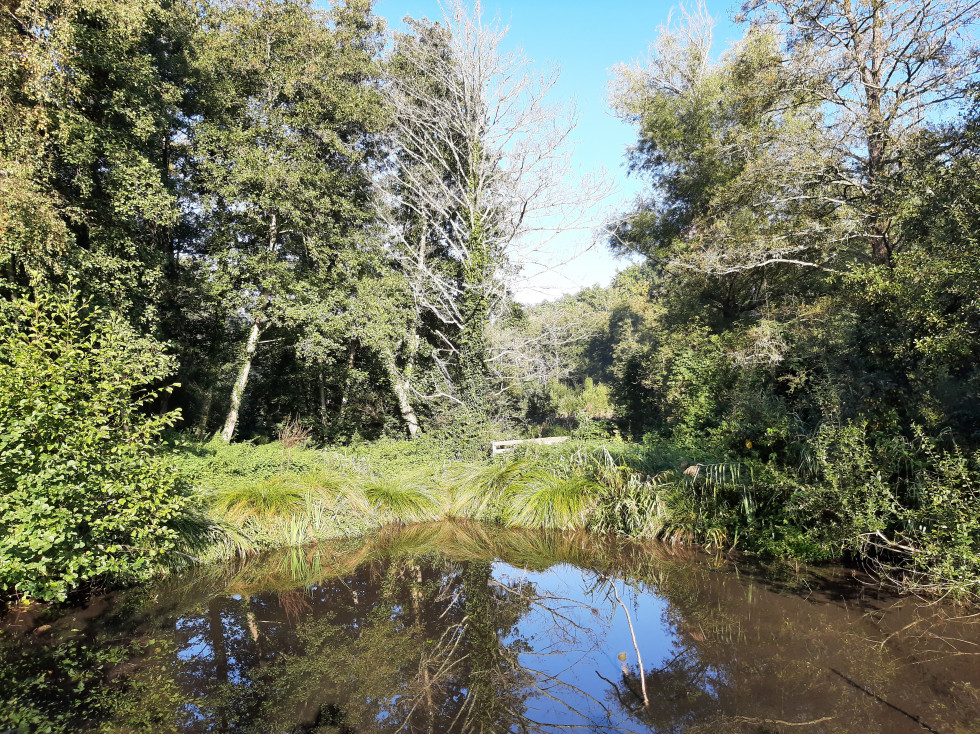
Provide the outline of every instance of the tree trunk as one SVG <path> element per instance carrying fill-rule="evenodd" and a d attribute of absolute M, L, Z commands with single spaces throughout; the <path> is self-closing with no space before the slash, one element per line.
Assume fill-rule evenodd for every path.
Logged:
<path fill-rule="evenodd" d="M 391 350 L 385 350 L 383 354 L 384 365 L 398 402 L 401 416 L 404 422 L 410 438 L 414 438 L 419 430 L 419 422 L 408 398 L 408 384 L 403 379 L 396 365 L 394 355 Z"/>
<path fill-rule="evenodd" d="M 870 193 L 869 207 L 870 217 L 868 229 L 873 263 L 892 266 L 892 248 L 889 236 L 889 219 L 884 201 L 884 189 L 888 172 L 887 154 L 889 131 L 882 107 L 884 82 L 883 78 L 886 50 L 884 23 L 885 6 L 872 5 L 872 19 L 867 49 L 863 57 L 856 53 L 856 60 L 860 65 L 862 81 L 866 98 L 865 104 L 867 148 L 866 174 Z M 850 15 L 851 25 L 856 36 L 867 31 L 860 28 L 859 23 Z M 859 40 L 855 45 L 859 49 L 862 45 Z"/>
<path fill-rule="evenodd" d="M 214 391 L 210 386 L 205 392 L 204 402 L 201 411 L 197 432 L 199 438 L 204 438 L 207 434 L 209 420 L 213 401 Z"/>
<path fill-rule="evenodd" d="M 225 644 L 224 626 L 218 599 L 213 599 L 207 604 L 208 638 L 211 649 L 213 669 L 213 676 L 223 691 L 228 684 L 230 677 L 229 657 Z M 218 715 L 219 731 L 229 731 L 229 724 L 228 707 L 226 703 L 218 703 Z"/>
<path fill-rule="evenodd" d="M 257 348 L 260 331 L 260 325 L 262 308 L 255 317 L 246 347 L 244 361 L 232 391 L 230 409 L 222 433 L 222 438 L 226 443 L 230 443 L 237 424 L 241 402 L 253 359 Z M 267 250 L 270 254 L 276 250 L 278 234 L 277 215 L 273 212 L 270 216 L 269 237 Z M 269 297 L 266 293 L 262 299 L 263 306 L 268 303 Z"/>
<path fill-rule="evenodd" d="M 349 344 L 347 366 L 343 385 L 339 410 L 337 419 L 338 425 L 342 426 L 343 421 L 347 405 L 349 401 L 348 397 L 352 378 L 356 349 L 354 340 L 352 339 Z"/>
<path fill-rule="evenodd" d="M 242 397 L 246 386 L 252 362 L 256 351 L 260 333 L 260 320 L 257 316 L 253 323 L 247 344 L 243 363 L 231 394 L 231 402 L 229 412 L 224 425 L 221 436 L 226 443 L 230 443 L 237 424 Z"/>
<path fill-rule="evenodd" d="M 328 417 L 326 393 L 326 389 L 324 381 L 322 367 L 318 372 L 319 407 L 320 408 L 321 424 L 324 429 L 326 429 L 328 425 Z"/>

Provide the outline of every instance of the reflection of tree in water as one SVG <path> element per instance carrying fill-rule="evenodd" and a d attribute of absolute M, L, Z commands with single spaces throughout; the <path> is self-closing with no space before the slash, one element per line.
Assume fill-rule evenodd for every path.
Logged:
<path fill-rule="evenodd" d="M 859 731 L 895 733 L 923 729 L 910 717 L 919 715 L 937 731 L 971 731 L 977 675 L 962 671 L 978 634 L 961 623 L 937 621 L 938 608 L 904 616 L 850 596 L 844 602 L 830 583 L 823 589 L 809 576 L 805 596 L 779 592 L 780 585 L 761 577 L 716 572 L 710 559 L 674 557 L 657 548 L 569 534 L 490 532 L 444 524 L 432 529 L 412 528 L 364 541 L 245 560 L 223 568 L 201 568 L 144 592 L 145 605 L 97 618 L 63 658 L 80 659 L 80 644 L 103 644 L 110 658 L 125 649 L 140 650 L 124 661 L 102 663 L 89 700 L 68 691 L 68 682 L 47 674 L 56 653 L 54 636 L 35 639 L 45 649 L 17 658 L 16 673 L 6 677 L 6 708 L 79 724 L 66 730 L 99 730 L 103 716 L 106 731 L 423 732 L 655 731 L 660 732 Z M 610 623 L 589 615 L 600 605 L 585 589 L 618 578 L 623 602 L 660 598 L 654 619 L 634 613 L 646 675 L 641 679 L 636 654 L 629 654 L 621 675 L 614 659 L 623 641 L 605 636 Z M 492 562 L 502 557 L 515 567 L 541 571 L 561 562 L 579 569 L 565 599 L 559 584 L 533 576 L 510 581 Z M 959 660 L 964 687 L 942 691 Z M 666 638 L 664 647 L 642 648 L 651 632 Z M 25 681 L 42 674 L 53 679 L 40 688 Z M 642 705 L 641 681 L 645 678 L 651 703 Z M 60 625 L 68 632 L 81 625 L 67 619 Z M 789 728 L 807 722 L 818 722 L 814 729 Z"/>
<path fill-rule="evenodd" d="M 943 628 L 942 615 L 926 608 L 920 618 L 911 600 L 889 609 L 896 601 L 885 594 L 880 604 L 873 590 L 863 593 L 854 582 L 844 586 L 834 577 L 798 577 L 789 585 L 749 569 L 745 577 L 713 571 L 702 564 L 660 566 L 621 558 L 620 569 L 638 593 L 652 593 L 666 602 L 660 625 L 674 640 L 669 654 L 644 671 L 651 703 L 642 705 L 640 666 L 627 665 L 618 679 L 606 679 L 609 699 L 634 721 L 658 733 L 814 731 L 829 732 L 870 732 L 941 731 L 944 719 L 950 731 L 979 731 L 974 724 L 968 724 L 971 702 L 939 699 L 934 695 L 964 673 L 950 673 L 944 666 L 928 670 L 916 645 L 905 648 L 899 637 L 910 643 L 906 612 L 936 630 Z M 947 662 L 975 635 L 959 627 L 960 640 L 944 634 Z M 888 633 L 883 621 L 890 616 L 895 632 Z M 805 585 L 805 596 L 792 587 Z"/>
<path fill-rule="evenodd" d="M 459 732 L 469 734 L 509 731 L 534 732 L 562 728 L 561 721 L 536 722 L 528 713 L 528 700 L 539 695 L 561 697 L 560 681 L 552 680 L 550 694 L 541 687 L 542 674 L 522 666 L 521 656 L 535 651 L 517 626 L 533 606 L 543 614 L 556 614 L 531 582 L 494 579 L 493 565 L 485 553 L 464 561 L 451 561 L 439 554 L 402 554 L 392 561 L 364 563 L 345 576 L 308 585 L 300 601 L 295 592 L 212 599 L 200 615 L 182 620 L 182 647 L 195 653 L 183 656 L 181 678 L 189 695 L 198 730 L 257 731 Z M 541 554 L 542 545 L 534 542 L 526 552 Z M 567 626 L 569 620 L 553 617 L 554 627 Z M 297 608 L 302 610 L 302 620 L 294 625 Z"/>
<path fill-rule="evenodd" d="M 698 722 L 716 717 L 721 710 L 718 692 L 724 684 L 724 671 L 706 661 L 696 645 L 681 638 L 674 638 L 669 656 L 652 667 L 645 667 L 635 629 L 639 624 L 630 610 L 628 590 L 632 592 L 634 600 L 644 592 L 638 582 L 631 583 L 600 572 L 586 588 L 590 598 L 603 601 L 616 612 L 625 615 L 633 646 L 632 661 L 630 653 L 620 653 L 621 675 L 616 679 L 610 679 L 596 671 L 596 675 L 608 685 L 607 700 L 634 722 L 642 723 L 645 730 L 672 734 L 687 731 Z M 668 604 L 661 621 L 663 627 L 675 626 L 684 621 L 677 618 L 677 607 Z M 660 583 L 666 582 L 666 577 L 657 577 Z"/>
<path fill-rule="evenodd" d="M 701 659 L 696 648 L 684 645 L 675 655 L 659 666 L 647 670 L 645 676 L 649 694 L 649 705 L 644 705 L 638 666 L 625 666 L 620 681 L 608 680 L 611 690 L 609 698 L 617 703 L 633 719 L 641 722 L 657 733 L 670 734 L 689 731 L 693 725 L 716 717 L 721 711 L 721 704 L 717 696 L 718 671 Z"/>
<path fill-rule="evenodd" d="M 258 731 L 270 728 L 310 732 L 326 726 L 355 731 L 429 731 L 490 732 L 511 730 L 521 719 L 524 699 L 529 693 L 530 676 L 518 665 L 517 656 L 528 644 L 519 636 L 503 644 L 526 611 L 529 595 L 516 587 L 500 588 L 492 579 L 490 563 L 405 559 L 387 564 L 375 564 L 342 581 L 350 590 L 316 587 L 312 593 L 321 600 L 334 599 L 329 605 L 313 603 L 314 613 L 296 628 L 296 649 L 280 651 L 278 664 L 270 667 L 251 693 L 268 702 L 247 728 Z M 377 583 L 377 597 L 368 598 L 366 576 Z"/>

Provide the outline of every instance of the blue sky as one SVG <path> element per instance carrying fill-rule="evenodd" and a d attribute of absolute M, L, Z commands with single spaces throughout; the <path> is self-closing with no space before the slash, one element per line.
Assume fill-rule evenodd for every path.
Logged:
<path fill-rule="evenodd" d="M 627 176 L 625 152 L 636 136 L 633 128 L 612 116 L 606 100 L 613 66 L 645 58 L 649 45 L 673 9 L 677 15 L 677 2 L 665 0 L 632 1 L 626 0 L 525 0 L 487 0 L 484 5 L 484 19 L 496 16 L 509 30 L 504 47 L 521 47 L 536 67 L 559 66 L 562 75 L 552 95 L 553 101 L 574 101 L 579 114 L 573 165 L 583 171 L 604 167 L 616 185 L 616 191 L 607 205 L 611 212 L 625 209 L 645 185 L 643 179 Z M 605 285 L 627 263 L 615 261 L 603 246 L 586 253 L 559 269 L 545 274 L 518 289 L 518 299 L 530 303 L 595 284 Z M 379 0 L 374 11 L 387 20 L 390 28 L 399 29 L 405 15 L 436 20 L 443 15 L 437 0 Z M 722 52 L 741 32 L 729 21 L 738 4 L 714 0 L 707 0 L 707 11 L 716 19 L 714 54 Z M 549 244 L 556 263 L 583 249 L 591 238 L 585 233 L 567 233 Z"/>

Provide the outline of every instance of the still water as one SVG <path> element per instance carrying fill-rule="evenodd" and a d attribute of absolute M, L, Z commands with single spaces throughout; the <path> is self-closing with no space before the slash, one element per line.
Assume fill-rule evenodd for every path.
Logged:
<path fill-rule="evenodd" d="M 443 523 L 385 530 L 368 538 L 257 557 L 215 568 L 199 568 L 143 589 L 97 597 L 72 610 L 9 613 L 0 627 L 0 730 L 11 730 L 233 732 L 781 732 L 980 732 L 980 618 L 969 609 L 888 595 L 845 569 L 763 569 L 653 544 L 636 544 L 575 534 L 503 531 L 478 525 Z"/>

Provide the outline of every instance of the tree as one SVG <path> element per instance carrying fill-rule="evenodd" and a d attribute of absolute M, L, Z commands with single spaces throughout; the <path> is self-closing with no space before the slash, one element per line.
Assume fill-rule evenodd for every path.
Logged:
<path fill-rule="evenodd" d="M 409 20 L 410 33 L 397 35 L 385 94 L 391 108 L 393 165 L 382 192 L 387 250 L 409 284 L 420 330 L 437 375 L 433 395 L 478 405 L 488 392 L 489 323 L 501 314 L 508 299 L 508 281 L 533 237 L 557 226 L 569 225 L 595 202 L 596 187 L 585 186 L 574 194 L 566 190 L 565 149 L 573 124 L 545 99 L 557 80 L 556 73 L 535 74 L 523 53 L 502 51 L 505 28 L 483 22 L 479 2 L 470 16 L 459 1 L 449 4 L 444 24 Z M 401 361 L 411 364 L 415 355 L 406 355 Z"/>
<path fill-rule="evenodd" d="M 715 302 L 723 317 L 730 319 L 757 307 L 787 271 L 808 265 L 823 265 L 839 254 L 840 222 L 821 200 L 826 188 L 818 175 L 829 166 L 832 153 L 825 146 L 819 106 L 808 92 L 806 78 L 786 69 L 775 34 L 764 28 L 753 28 L 717 62 L 710 60 L 713 21 L 701 6 L 695 14 L 684 13 L 679 25 L 663 27 L 646 66 L 619 67 L 612 98 L 617 114 L 639 126 L 639 140 L 630 153 L 632 169 L 651 176 L 656 195 L 642 202 L 615 227 L 612 242 L 614 249 L 640 252 L 674 269 L 688 271 L 691 286 Z"/>
<path fill-rule="evenodd" d="M 173 254 L 168 232 L 180 216 L 168 163 L 169 145 L 186 103 L 185 40 L 196 19 L 188 4 L 180 2 L 94 2 L 30 0 L 5 4 L 0 21 L 0 182 L 0 271 L 4 293 L 53 281 L 79 283 L 103 305 L 125 310 L 128 319 L 146 329 L 156 326 L 163 289 L 164 271 Z"/>
<path fill-rule="evenodd" d="M 208 79 L 216 99 L 194 128 L 196 169 L 194 184 L 203 227 L 196 257 L 204 267 L 215 271 L 211 278 L 226 278 L 231 302 L 224 306 L 231 319 L 245 317 L 248 332 L 239 361 L 222 438 L 231 441 L 261 335 L 270 327 L 315 327 L 323 302 L 334 303 L 358 271 L 363 224 L 369 216 L 369 177 L 365 157 L 379 120 L 377 96 L 370 85 L 379 30 L 366 2 L 356 0 L 334 7 L 329 14 L 313 9 L 306 0 L 244 0 L 223 6 L 198 40 L 198 64 Z"/>
<path fill-rule="evenodd" d="M 902 156 L 916 134 L 950 107 L 965 100 L 968 81 L 976 78 L 978 48 L 969 32 L 980 18 L 980 3 L 973 0 L 930 0 L 920 3 L 895 0 L 749 0 L 743 4 L 743 17 L 751 17 L 756 27 L 776 27 L 784 33 L 786 61 L 799 69 L 799 76 L 808 78 L 807 91 L 821 103 L 827 120 L 827 141 L 836 164 L 822 175 L 834 186 L 821 198 L 838 208 L 846 208 L 851 221 L 851 234 L 867 243 L 873 263 L 891 265 L 893 253 L 903 248 L 903 235 L 886 203 L 899 185 Z"/>
<path fill-rule="evenodd" d="M 608 320 L 608 314 L 575 296 L 567 296 L 561 299 L 521 310 L 507 318 L 503 318 L 493 325 L 491 332 L 494 353 L 490 360 L 490 366 L 497 380 L 532 383 L 544 386 L 550 381 L 570 379 L 582 360 L 582 352 L 587 342 L 600 332 L 602 320 Z"/>

